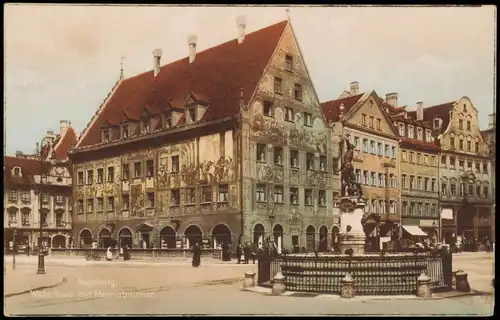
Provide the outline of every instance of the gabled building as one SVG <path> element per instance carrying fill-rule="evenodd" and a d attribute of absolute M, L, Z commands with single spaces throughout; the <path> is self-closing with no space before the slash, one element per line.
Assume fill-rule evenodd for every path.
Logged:
<path fill-rule="evenodd" d="M 134 247 L 189 247 L 196 241 L 207 247 L 215 247 L 223 242 L 247 241 L 262 244 L 265 237 L 273 235 L 279 249 L 296 247 L 326 250 L 333 225 L 332 208 L 332 167 L 329 133 L 302 55 L 289 21 L 284 21 L 251 33 L 245 34 L 245 18 L 239 17 L 237 21 L 238 38 L 200 52 L 196 52 L 197 36 L 188 36 L 187 58 L 161 66 L 161 50 L 153 51 L 154 70 L 126 79 L 121 77 L 82 134 L 71 156 L 76 182 L 73 189 L 75 226 L 74 235 L 81 245 L 88 245 L 94 237 L 104 246 L 112 239 Z"/>
<path fill-rule="evenodd" d="M 392 120 L 389 115 L 384 109 L 384 104 L 374 91 L 359 93 L 359 86 L 358 82 L 353 82 L 349 92 L 344 92 L 341 98 L 335 100 L 324 102 L 321 105 L 326 118 L 333 126 L 332 143 L 334 147 L 334 163 L 340 164 L 341 155 L 338 145 L 341 136 L 348 136 L 350 140 L 355 146 L 354 162 L 356 178 L 358 182 L 362 184 L 364 192 L 364 196 L 367 200 L 366 211 L 380 217 L 379 228 L 375 227 L 375 221 L 368 232 L 374 237 L 378 235 L 375 230 L 379 229 L 379 235 L 383 237 L 391 235 L 396 229 L 395 227 L 400 223 L 399 214 L 399 203 L 398 178 L 399 174 L 398 161 L 399 148 L 398 143 L 398 134 L 393 125 Z"/>
<path fill-rule="evenodd" d="M 488 145 L 481 134 L 478 121 L 478 112 L 469 98 L 463 97 L 457 100 L 423 109 L 423 120 L 431 123 L 434 136 L 438 137 L 441 149 L 439 176 L 439 192 L 441 208 L 442 228 L 442 238 L 447 243 L 451 243 L 455 237 L 465 237 L 471 240 L 491 237 L 492 231 L 492 196 L 493 190 L 491 184 L 492 163 Z M 417 114 L 413 112 L 412 117 Z"/>
<path fill-rule="evenodd" d="M 67 154 L 76 143 L 77 133 L 68 121 L 61 121 L 61 130 L 59 134 L 49 131 L 45 140 L 47 144 L 40 149 L 37 142 L 37 152 L 27 156 L 18 150 L 15 157 L 5 156 L 4 162 L 4 248 L 7 252 L 13 250 L 13 234 L 16 230 L 16 249 L 20 252 L 27 250 L 28 246 L 32 248 L 42 243 L 44 247 L 68 247 L 72 242 L 71 232 L 72 226 L 72 209 L 71 198 L 72 188 L 71 169 Z M 42 237 L 40 237 L 40 223 L 43 230 Z"/>
<path fill-rule="evenodd" d="M 421 235 L 426 234 L 435 241 L 439 240 L 440 221 L 439 204 L 439 160 L 440 150 L 439 145 L 432 133 L 431 123 L 423 120 L 423 102 L 417 102 L 416 112 L 407 111 L 407 106 L 398 106 L 398 97 L 397 93 L 386 94 L 384 108 L 390 116 L 394 126 L 398 131 L 400 151 L 400 164 L 401 216 L 403 231 L 403 237 L 405 232 L 411 235 Z"/>
<path fill-rule="evenodd" d="M 491 221 L 492 233 L 490 239 L 495 239 L 495 214 L 496 194 L 495 190 L 496 184 L 495 178 L 496 174 L 496 113 L 489 114 L 489 122 L 488 129 L 481 131 L 481 135 L 488 146 L 488 151 L 489 157 L 491 161 L 491 169 L 490 178 L 492 194 L 492 200 L 493 204 L 492 208 Z"/>

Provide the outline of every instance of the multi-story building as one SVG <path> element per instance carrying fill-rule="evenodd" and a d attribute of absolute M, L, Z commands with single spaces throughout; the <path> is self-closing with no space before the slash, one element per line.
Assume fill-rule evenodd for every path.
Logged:
<path fill-rule="evenodd" d="M 490 240 L 494 241 L 495 237 L 495 220 L 496 188 L 495 178 L 496 170 L 496 113 L 489 114 L 489 124 L 488 129 L 481 132 L 482 137 L 488 145 L 489 157 L 491 161 L 491 171 L 490 176 L 492 200 L 493 203 L 491 217 L 491 225 L 492 231 Z"/>
<path fill-rule="evenodd" d="M 128 79 L 121 77 L 82 134 L 76 148 L 71 155 L 76 182 L 73 189 L 75 226 L 74 235 L 81 245 L 89 244 L 94 237 L 104 245 L 111 239 L 136 247 L 188 247 L 195 241 L 214 247 L 223 241 L 235 243 L 241 239 L 261 244 L 266 236 L 273 235 L 279 248 L 297 246 L 327 250 L 330 231 L 333 227 L 331 165 L 329 133 L 303 58 L 289 21 L 285 21 L 245 35 L 245 19 L 237 19 L 238 38 L 201 52 L 196 52 L 196 36 L 188 36 L 189 56 L 160 67 L 161 50 L 154 50 L 154 70 Z"/>
<path fill-rule="evenodd" d="M 72 182 L 70 174 L 70 166 L 68 162 L 57 162 L 53 164 L 46 160 L 54 160 L 53 156 L 47 156 L 41 163 L 39 154 L 25 156 L 21 152 L 17 152 L 15 157 L 4 156 L 4 247 L 7 251 L 12 250 L 14 242 L 14 231 L 16 235 L 16 248 L 21 251 L 27 248 L 37 246 L 40 242 L 46 247 L 65 247 L 71 243 L 71 188 Z M 68 153 L 69 148 L 76 142 L 76 134 L 72 127 L 63 125 L 59 136 L 50 131 L 46 140 L 52 142 L 54 154 L 56 159 L 64 160 L 64 154 Z M 40 239 L 40 228 L 42 228 L 42 236 Z"/>
<path fill-rule="evenodd" d="M 327 121 L 333 124 L 332 142 L 334 146 L 334 164 L 341 157 L 337 147 L 340 136 L 348 137 L 355 146 L 354 159 L 355 172 L 357 181 L 363 185 L 364 196 L 367 200 L 366 211 L 380 217 L 380 222 L 377 228 L 374 222 L 367 232 L 375 237 L 378 228 L 380 236 L 387 236 L 392 234 L 395 227 L 400 221 L 399 214 L 398 169 L 398 148 L 398 134 L 393 125 L 388 113 L 384 109 L 384 104 L 374 91 L 359 94 L 359 86 L 358 82 L 352 82 L 349 91 L 344 92 L 339 99 L 322 103 L 321 105 Z"/>
<path fill-rule="evenodd" d="M 398 130 L 400 150 L 400 165 L 401 215 L 403 230 L 413 235 L 420 235 L 427 234 L 431 239 L 438 240 L 440 227 L 439 198 L 439 146 L 432 133 L 431 123 L 423 120 L 423 103 L 417 103 L 417 112 L 407 112 L 407 106 L 398 107 L 398 97 L 396 93 L 387 94 L 384 104 L 386 111 L 390 115 L 394 125 Z"/>
<path fill-rule="evenodd" d="M 491 178 L 492 164 L 487 144 L 481 134 L 478 121 L 478 112 L 469 98 L 463 97 L 455 101 L 423 109 L 423 120 L 431 123 L 434 134 L 438 137 L 441 149 L 441 154 L 439 162 L 439 191 L 441 208 L 442 232 L 442 239 L 447 243 L 451 243 L 455 237 L 465 237 L 469 239 L 478 239 L 491 236 L 492 196 Z M 416 112 L 409 115 L 414 118 Z"/>

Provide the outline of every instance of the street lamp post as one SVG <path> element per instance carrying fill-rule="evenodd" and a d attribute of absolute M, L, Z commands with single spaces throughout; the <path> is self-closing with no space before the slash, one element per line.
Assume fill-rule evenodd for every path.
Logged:
<path fill-rule="evenodd" d="M 43 174 L 43 159 L 42 150 L 46 142 L 48 142 L 50 138 L 44 137 L 42 140 L 40 145 L 42 149 L 40 151 L 40 159 L 39 166 L 40 171 L 39 192 L 40 197 L 39 204 L 39 231 L 40 233 L 39 238 L 38 263 L 38 267 L 37 274 L 45 274 L 44 259 L 45 255 L 42 249 L 43 225 L 43 213 L 42 215 L 43 207 L 43 187 L 44 179 L 42 178 Z M 50 164 L 54 165 L 56 164 L 56 160 L 51 160 Z"/>
<path fill-rule="evenodd" d="M 17 221 L 11 221 L 9 224 L 10 226 L 13 230 L 13 270 L 15 270 L 15 266 L 16 262 L 15 260 L 16 250 L 16 239 L 17 225 Z"/>

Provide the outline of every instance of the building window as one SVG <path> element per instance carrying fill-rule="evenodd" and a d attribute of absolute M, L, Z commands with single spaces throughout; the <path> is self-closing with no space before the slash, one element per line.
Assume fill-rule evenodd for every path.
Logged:
<path fill-rule="evenodd" d="M 366 120 L 366 114 L 362 114 L 361 121 L 362 126 L 366 126 L 367 125 Z"/>
<path fill-rule="evenodd" d="M 436 179 L 434 178 L 432 179 L 431 180 L 431 190 L 429 191 L 435 192 L 436 190 Z"/>
<path fill-rule="evenodd" d="M 114 211 L 114 197 L 108 197 L 107 200 L 107 211 Z"/>
<path fill-rule="evenodd" d="M 84 173 L 80 171 L 80 172 L 77 173 L 77 184 L 80 186 L 84 184 Z"/>
<path fill-rule="evenodd" d="M 378 143 L 378 149 L 377 147 L 378 151 L 378 155 L 381 156 L 383 156 L 383 152 L 384 152 L 383 148 L 383 144 L 382 143 Z"/>
<path fill-rule="evenodd" d="M 96 212 L 103 212 L 104 208 L 104 199 L 102 197 L 98 197 L 100 198 L 97 198 L 97 205 Z"/>
<path fill-rule="evenodd" d="M 311 189 L 305 189 L 304 198 L 304 204 L 308 206 L 314 205 L 313 204 L 313 193 Z"/>
<path fill-rule="evenodd" d="M 275 186 L 274 189 L 274 199 L 273 199 L 275 203 L 282 203 L 284 202 L 283 193 L 283 186 Z"/>
<path fill-rule="evenodd" d="M 368 153 L 369 152 L 368 149 L 368 139 L 363 139 L 363 151 L 364 153 Z"/>
<path fill-rule="evenodd" d="M 29 204 L 31 201 L 30 197 L 30 193 L 28 192 L 22 192 L 21 195 L 21 201 L 25 204 Z"/>
<path fill-rule="evenodd" d="M 440 124 L 439 118 L 435 119 L 434 119 L 433 123 L 434 129 L 435 129 L 439 128 Z"/>
<path fill-rule="evenodd" d="M 222 184 L 224 185 L 219 185 L 219 202 L 227 202 L 228 200 L 228 189 L 229 189 L 227 184 Z"/>
<path fill-rule="evenodd" d="M 298 203 L 298 189 L 293 187 L 291 187 L 290 190 L 290 204 L 295 205 L 299 204 Z"/>
<path fill-rule="evenodd" d="M 77 213 L 79 213 L 80 214 L 84 212 L 84 201 L 80 199 L 81 200 L 77 200 L 77 208 L 76 206 Z"/>
<path fill-rule="evenodd" d="M 447 157 L 445 156 L 441 156 L 441 164 L 445 166 L 446 164 Z"/>
<path fill-rule="evenodd" d="M 60 213 L 58 214 L 56 214 L 56 227 L 64 227 L 63 219 L 63 215 Z"/>
<path fill-rule="evenodd" d="M 483 189 L 483 195 L 486 199 L 488 197 L 489 193 L 489 188 L 488 186 L 484 186 Z"/>
<path fill-rule="evenodd" d="M 326 206 L 326 191 L 324 190 L 318 190 L 318 206 Z"/>
<path fill-rule="evenodd" d="M 274 116 L 273 115 L 273 103 L 269 101 L 264 101 L 263 112 L 264 115 L 270 117 Z"/>
<path fill-rule="evenodd" d="M 305 126 L 312 127 L 312 115 L 310 113 L 304 112 L 303 115 L 303 123 Z"/>
<path fill-rule="evenodd" d="M 455 141 L 454 137 L 450 137 L 450 146 L 451 148 L 455 148 Z"/>
<path fill-rule="evenodd" d="M 420 190 L 418 191 L 422 190 L 422 179 L 421 177 L 417 177 L 417 178 L 416 182 L 417 180 L 416 190 Z"/>
<path fill-rule="evenodd" d="M 10 191 L 9 192 L 8 200 L 11 202 L 17 202 L 17 191 L 12 190 Z"/>
<path fill-rule="evenodd" d="M 390 157 L 390 152 L 389 145 L 386 144 L 384 147 L 384 153 L 385 157 L 389 157 L 388 158 Z"/>
<path fill-rule="evenodd" d="M 378 186 L 380 187 L 384 187 L 385 183 L 384 182 L 384 175 L 380 173 L 378 173 Z"/>
<path fill-rule="evenodd" d="M 408 137 L 411 139 L 415 138 L 414 137 L 414 127 L 409 125 L 408 128 Z"/>
<path fill-rule="evenodd" d="M 474 189 L 472 184 L 468 184 L 468 195 L 473 196 L 474 192 Z"/>
<path fill-rule="evenodd" d="M 467 130 L 470 131 L 471 131 L 471 121 L 467 121 Z"/>
<path fill-rule="evenodd" d="M 257 161 L 262 162 L 266 162 L 266 145 L 264 144 L 257 144 L 256 151 L 256 153 Z"/>
<path fill-rule="evenodd" d="M 128 194 L 126 195 L 122 195 L 122 210 L 129 210 L 129 196 Z"/>
<path fill-rule="evenodd" d="M 286 55 L 285 60 L 285 69 L 288 71 L 293 71 L 294 67 L 293 61 L 293 57 L 289 55 Z"/>
<path fill-rule="evenodd" d="M 360 138 L 355 136 L 354 139 L 355 150 L 359 151 L 361 150 L 360 139 Z"/>
<path fill-rule="evenodd" d="M 57 196 L 56 194 L 55 201 L 56 199 L 56 204 L 61 205 L 64 203 L 64 196 L 60 194 L 58 194 Z"/>
<path fill-rule="evenodd" d="M 124 138 L 128 138 L 128 127 L 127 125 L 123 125 L 121 129 L 122 129 L 121 132 L 121 137 Z"/>
<path fill-rule="evenodd" d="M 30 213 L 22 213 L 22 226 L 29 226 L 30 224 Z"/>
<path fill-rule="evenodd" d="M 309 170 L 314 170 L 314 154 L 308 153 L 306 154 L 307 168 Z"/>
<path fill-rule="evenodd" d="M 296 150 L 290 150 L 290 166 L 293 168 L 298 168 L 298 162 L 299 164 L 298 157 L 298 151 Z"/>
<path fill-rule="evenodd" d="M 195 192 L 195 188 L 186 188 L 185 193 L 185 204 L 194 204 L 196 203 Z"/>
<path fill-rule="evenodd" d="M 211 203 L 213 200 L 213 191 L 212 186 L 203 186 L 201 189 L 201 202 L 204 203 Z"/>
<path fill-rule="evenodd" d="M 449 158 L 450 164 L 450 168 L 454 169 L 456 164 L 456 158 L 454 156 L 450 156 Z"/>
<path fill-rule="evenodd" d="M 87 199 L 87 211 L 88 213 L 92 213 L 93 211 L 93 199 Z"/>
<path fill-rule="evenodd" d="M 274 147 L 274 164 L 278 165 L 282 165 L 283 163 L 283 149 L 279 147 Z"/>
<path fill-rule="evenodd" d="M 374 128 L 374 118 L 375 117 L 371 116 L 369 118 L 369 126 L 370 128 Z"/>
<path fill-rule="evenodd" d="M 97 171 L 97 183 L 102 183 L 104 179 L 104 169 L 102 168 L 98 168 Z"/>
<path fill-rule="evenodd" d="M 194 106 L 193 108 L 189 108 L 187 113 L 189 116 L 190 122 L 188 123 L 192 123 L 197 121 L 198 120 L 197 118 L 197 114 L 196 109 Z"/>
<path fill-rule="evenodd" d="M 293 122 L 294 120 L 294 112 L 292 108 L 285 107 L 285 115 L 284 120 L 286 121 Z"/>
<path fill-rule="evenodd" d="M 401 153 L 402 153 L 401 158 L 402 161 L 405 162 L 407 161 L 407 152 L 403 150 Z"/>
<path fill-rule="evenodd" d="M 114 174 L 114 167 L 108 167 L 107 170 L 107 181 L 109 182 L 113 182 L 114 180 L 115 175 Z"/>
<path fill-rule="evenodd" d="M 150 131 L 150 122 L 147 120 L 143 120 L 141 123 L 142 128 L 141 132 L 144 133 L 149 133 Z"/>
<path fill-rule="evenodd" d="M 171 191 L 171 206 L 179 206 L 180 204 L 180 193 L 179 189 L 174 189 L 172 190 Z"/>
<path fill-rule="evenodd" d="M 429 160 L 428 155 L 424 155 L 424 159 L 423 157 L 424 161 L 424 165 L 429 165 Z"/>
<path fill-rule="evenodd" d="M 122 167 L 122 179 L 127 180 L 129 179 L 129 164 L 123 164 Z"/>
<path fill-rule="evenodd" d="M 374 141 L 370 141 L 370 153 L 372 154 L 376 154 L 376 146 Z"/>
<path fill-rule="evenodd" d="M 467 167 L 468 171 L 472 171 L 472 161 L 467 161 Z"/>
<path fill-rule="evenodd" d="M 463 120 L 461 119 L 459 119 L 459 129 L 462 130 L 463 128 Z"/>
<path fill-rule="evenodd" d="M 423 129 L 421 128 L 417 128 L 417 139 L 419 140 L 423 140 Z"/>
<path fill-rule="evenodd" d="M 110 130 L 108 129 L 104 129 L 103 132 L 103 137 L 102 142 L 109 142 L 110 140 Z"/>
<path fill-rule="evenodd" d="M 396 188 L 396 179 L 394 175 L 395 174 L 390 174 L 389 177 L 390 183 L 390 187 L 392 188 Z"/>
<path fill-rule="evenodd" d="M 479 149 L 479 142 L 475 142 L 475 151 L 477 152 L 481 151 Z"/>
<path fill-rule="evenodd" d="M 294 94 L 294 98 L 297 100 L 302 100 L 302 86 L 299 84 L 295 84 Z"/>
<path fill-rule="evenodd" d="M 475 165 L 475 169 L 476 173 L 480 173 L 480 163 L 477 163 L 476 161 Z"/>
<path fill-rule="evenodd" d="M 410 183 L 409 181 L 410 187 L 409 185 L 410 190 L 415 190 L 415 178 L 414 176 L 410 176 Z"/>
<path fill-rule="evenodd" d="M 450 193 L 452 196 L 456 196 L 456 184 L 452 182 L 451 184 L 450 182 Z"/>
<path fill-rule="evenodd" d="M 459 169 L 461 170 L 464 170 L 465 161 L 464 160 L 460 160 L 458 161 L 459 165 Z"/>
<path fill-rule="evenodd" d="M 377 119 L 377 130 L 381 130 L 381 119 L 377 118 L 376 121 Z"/>
<path fill-rule="evenodd" d="M 256 187 L 256 201 L 259 202 L 265 202 L 266 200 L 266 185 L 264 184 L 257 184 Z"/>
<path fill-rule="evenodd" d="M 422 163 L 421 159 L 422 161 L 421 156 L 421 154 L 419 153 L 417 153 L 416 159 L 417 161 L 416 162 L 417 164 L 421 164 Z"/>
<path fill-rule="evenodd" d="M 148 193 L 147 194 L 147 208 L 154 208 L 155 206 L 155 196 L 154 192 L 150 192 Z"/>
<path fill-rule="evenodd" d="M 390 149 L 392 149 L 392 159 L 396 159 L 396 154 L 397 156 L 396 152 L 397 154 L 396 149 L 396 147 L 394 146 Z"/>
<path fill-rule="evenodd" d="M 483 173 L 486 174 L 488 173 L 488 164 L 487 163 L 483 163 Z"/>
<path fill-rule="evenodd" d="M 444 195 L 448 194 L 447 193 L 447 183 L 441 183 L 441 193 Z"/>
<path fill-rule="evenodd" d="M 376 174 L 372 172 L 371 174 L 370 172 L 370 183 L 371 181 L 370 185 L 372 186 L 376 186 Z"/>
<path fill-rule="evenodd" d="M 414 154 L 413 152 L 409 152 L 409 161 L 410 163 L 414 163 Z"/>
<path fill-rule="evenodd" d="M 476 185 L 476 196 L 479 197 L 481 196 L 481 187 L 480 185 Z"/>
<path fill-rule="evenodd" d="M 459 150 L 463 150 L 464 148 L 464 146 L 463 141 L 464 143 L 463 139 L 459 139 Z"/>
<path fill-rule="evenodd" d="M 154 165 L 154 161 L 152 160 L 147 160 L 147 164 L 146 162 L 147 168 L 147 176 L 150 177 L 154 176 L 155 170 Z"/>
<path fill-rule="evenodd" d="M 93 170 L 88 170 L 87 173 L 87 185 L 91 185 L 93 182 Z"/>
<path fill-rule="evenodd" d="M 325 156 L 320 156 L 320 171 L 326 172 L 327 170 L 327 157 Z"/>
<path fill-rule="evenodd" d="M 363 173 L 363 183 L 366 185 L 370 184 L 369 183 L 369 176 L 368 171 L 364 170 Z"/>
<path fill-rule="evenodd" d="M 172 162 L 172 172 L 179 172 L 179 157 L 177 154 L 176 156 L 172 156 L 171 158 Z"/>
<path fill-rule="evenodd" d="M 141 162 L 135 162 L 134 165 L 134 178 L 138 178 L 142 176 L 141 167 Z"/>
<path fill-rule="evenodd" d="M 472 150 L 472 142 L 471 141 L 467 141 L 467 151 L 471 152 Z"/>
<path fill-rule="evenodd" d="M 278 77 L 274 77 L 274 92 L 278 94 L 282 94 L 282 79 Z"/>
<path fill-rule="evenodd" d="M 405 125 L 403 124 L 399 124 L 399 133 L 401 137 L 405 137 Z"/>

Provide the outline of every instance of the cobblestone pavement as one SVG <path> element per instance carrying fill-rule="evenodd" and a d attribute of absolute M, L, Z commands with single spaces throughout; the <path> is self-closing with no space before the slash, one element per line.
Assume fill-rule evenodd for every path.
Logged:
<path fill-rule="evenodd" d="M 460 269 L 465 271 L 468 275 L 468 280 L 472 290 L 477 291 L 491 293 L 494 291 L 491 283 L 494 276 L 494 254 L 491 252 L 483 252 L 469 253 L 462 253 L 453 255 L 453 270 L 457 270 Z"/>
<path fill-rule="evenodd" d="M 248 265 L 246 269 L 239 267 L 202 266 L 198 268 L 165 264 L 161 267 L 143 266 L 139 268 L 118 266 L 114 268 L 93 266 L 83 268 L 56 266 L 50 268 L 53 272 L 63 274 L 68 278 L 67 282 L 55 288 L 5 299 L 5 313 L 9 315 L 32 314 L 167 314 L 231 314 L 299 315 L 309 314 L 354 315 L 358 314 L 375 315 L 422 315 L 488 315 L 492 313 L 493 300 L 486 297 L 472 297 L 454 300 L 359 300 L 348 301 L 324 298 L 276 297 L 240 290 L 244 270 L 254 268 Z"/>
<path fill-rule="evenodd" d="M 60 273 L 46 271 L 48 272 L 43 275 L 37 274 L 37 268 L 26 268 L 19 266 L 17 266 L 16 270 L 12 270 L 12 265 L 6 265 L 4 276 L 4 295 L 9 295 L 16 294 L 27 291 L 31 289 L 45 287 L 51 287 L 59 284 L 63 281 L 63 277 Z"/>

